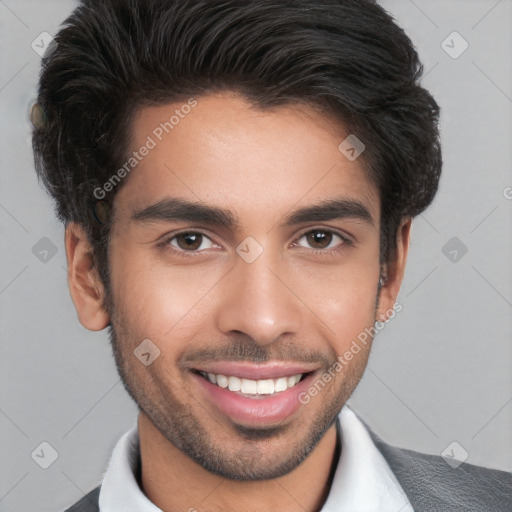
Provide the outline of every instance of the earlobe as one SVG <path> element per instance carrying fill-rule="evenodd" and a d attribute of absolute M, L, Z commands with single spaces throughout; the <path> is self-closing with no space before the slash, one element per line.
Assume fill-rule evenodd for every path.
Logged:
<path fill-rule="evenodd" d="M 389 260 L 383 267 L 379 297 L 379 304 L 377 312 L 377 319 L 382 322 L 386 320 L 393 310 L 402 282 L 405 270 L 410 240 L 410 234 L 412 222 L 412 218 L 405 218 L 400 224 L 397 232 L 396 245 Z"/>
<path fill-rule="evenodd" d="M 93 256 L 93 251 L 85 231 L 79 224 L 72 222 L 66 226 L 65 237 L 65 244 L 68 267 L 68 283 L 71 295 L 81 324 L 88 329 L 95 331 L 101 330 L 108 326 L 110 318 L 103 306 L 105 297 L 105 288 L 94 265 Z"/>

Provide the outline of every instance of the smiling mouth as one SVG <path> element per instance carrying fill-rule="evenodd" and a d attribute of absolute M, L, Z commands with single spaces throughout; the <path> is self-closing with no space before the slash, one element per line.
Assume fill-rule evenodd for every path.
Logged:
<path fill-rule="evenodd" d="M 293 375 L 275 378 L 261 379 L 253 379 L 243 378 L 221 374 L 211 373 L 198 370 L 191 370 L 196 374 L 207 380 L 212 384 L 242 396 L 253 397 L 268 397 L 278 394 L 294 387 L 300 382 L 313 372 L 300 373 Z"/>

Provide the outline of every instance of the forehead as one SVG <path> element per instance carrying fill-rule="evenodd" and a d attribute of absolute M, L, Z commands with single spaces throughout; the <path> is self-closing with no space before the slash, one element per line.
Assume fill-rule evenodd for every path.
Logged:
<path fill-rule="evenodd" d="M 365 171 L 362 158 L 351 161 L 340 152 L 338 146 L 349 134 L 341 123 L 307 106 L 294 104 L 263 110 L 254 107 L 240 95 L 230 92 L 223 92 L 163 105 L 142 107 L 134 118 L 131 128 L 131 145 L 127 158 L 135 158 L 132 152 L 137 152 L 137 164 L 130 172 L 115 201 L 127 215 L 170 196 L 186 198 L 235 211 L 237 219 L 248 218 L 273 221 L 294 205 L 313 203 L 339 197 L 363 203 L 371 213 L 373 219 L 378 223 L 380 206 L 378 191 Z"/>

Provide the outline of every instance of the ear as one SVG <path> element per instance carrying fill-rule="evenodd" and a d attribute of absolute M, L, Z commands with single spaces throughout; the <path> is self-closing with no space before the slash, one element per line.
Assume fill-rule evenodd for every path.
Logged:
<path fill-rule="evenodd" d="M 382 277 L 383 281 L 381 286 L 377 311 L 377 319 L 383 323 L 389 317 L 390 311 L 393 311 L 393 306 L 396 302 L 397 297 L 401 286 L 405 270 L 410 240 L 410 235 L 412 218 L 407 218 L 402 220 L 397 231 L 396 246 L 390 249 L 390 258 L 383 267 Z"/>
<path fill-rule="evenodd" d="M 68 267 L 68 283 L 73 302 L 77 311 L 80 323 L 89 330 L 98 331 L 109 325 L 110 318 L 103 306 L 105 295 L 104 286 L 94 265 L 93 251 L 86 233 L 80 225 L 71 221 L 66 227 L 65 234 L 65 244 Z"/>

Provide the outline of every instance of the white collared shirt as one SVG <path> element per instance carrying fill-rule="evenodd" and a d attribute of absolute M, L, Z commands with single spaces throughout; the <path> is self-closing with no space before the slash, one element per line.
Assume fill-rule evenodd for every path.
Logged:
<path fill-rule="evenodd" d="M 321 512 L 413 512 L 406 495 L 383 456 L 374 444 L 366 428 L 351 408 L 346 403 L 339 415 L 340 420 L 342 444 L 340 458 L 338 462 L 329 494 Z M 103 479 L 99 499 L 100 512 L 162 512 L 162 510 L 151 502 L 140 489 L 134 472 L 139 454 L 137 423 L 122 436 L 116 445 Z"/>

